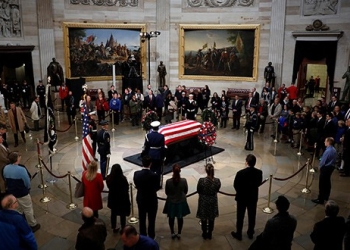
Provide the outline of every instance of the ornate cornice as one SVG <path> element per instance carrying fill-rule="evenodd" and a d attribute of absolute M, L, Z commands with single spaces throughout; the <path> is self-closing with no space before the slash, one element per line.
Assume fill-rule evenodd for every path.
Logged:
<path fill-rule="evenodd" d="M 126 7 L 128 6 L 133 7 L 137 7 L 139 4 L 139 0 L 70 0 L 70 3 L 76 5 L 80 4 L 83 5 L 87 5 L 106 6 L 113 6 Z"/>
<path fill-rule="evenodd" d="M 202 7 L 222 8 L 225 7 L 234 7 L 237 1 L 238 1 L 237 6 L 249 7 L 249 6 L 253 5 L 254 1 L 255 0 L 186 0 L 188 8 L 189 7 L 195 8 Z"/>

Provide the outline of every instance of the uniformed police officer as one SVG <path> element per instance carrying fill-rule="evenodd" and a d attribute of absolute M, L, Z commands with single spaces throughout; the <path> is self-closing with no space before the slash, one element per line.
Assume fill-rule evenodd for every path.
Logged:
<path fill-rule="evenodd" d="M 257 128 L 258 122 L 258 117 L 256 111 L 255 112 L 256 107 L 255 105 L 251 105 L 250 108 L 250 112 L 247 118 L 247 121 L 245 126 L 248 132 L 247 133 L 247 139 L 245 147 L 245 150 L 249 150 L 250 151 L 254 150 L 254 142 L 253 138 L 255 129 Z"/>
<path fill-rule="evenodd" d="M 101 173 L 103 177 L 105 180 L 107 162 L 107 158 L 109 158 L 111 153 L 110 150 L 110 135 L 107 130 L 108 130 L 108 121 L 104 120 L 101 120 L 99 124 L 103 127 L 98 131 L 97 136 L 98 152 L 100 155 L 100 165 Z"/>
<path fill-rule="evenodd" d="M 96 162 L 97 161 L 98 161 L 96 157 L 97 138 L 97 125 L 95 120 L 96 116 L 96 111 L 93 111 L 89 113 L 90 118 L 89 123 L 89 132 L 92 142 L 93 152 L 93 156 Z"/>
<path fill-rule="evenodd" d="M 160 122 L 158 121 L 153 121 L 151 124 L 152 130 L 153 131 L 147 134 L 146 134 L 144 146 L 144 154 L 149 155 L 152 161 L 152 164 L 150 169 L 158 175 L 160 180 L 162 173 L 162 168 L 163 162 L 165 155 L 165 139 L 163 134 L 158 133 L 159 125 L 160 127 Z"/>

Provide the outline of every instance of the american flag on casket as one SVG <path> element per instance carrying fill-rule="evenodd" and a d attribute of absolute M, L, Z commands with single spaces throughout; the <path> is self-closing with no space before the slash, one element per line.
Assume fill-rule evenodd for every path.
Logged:
<path fill-rule="evenodd" d="M 183 120 L 185 121 L 181 121 L 173 123 L 160 127 L 159 131 L 158 132 L 164 135 L 165 139 L 165 145 L 167 145 L 190 138 L 194 136 L 197 136 L 202 125 L 202 124 L 196 121 L 190 120 Z"/>

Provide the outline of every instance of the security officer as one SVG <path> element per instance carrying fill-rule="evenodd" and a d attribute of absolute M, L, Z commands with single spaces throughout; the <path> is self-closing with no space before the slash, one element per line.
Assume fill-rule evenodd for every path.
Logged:
<path fill-rule="evenodd" d="M 93 154 L 95 161 L 98 161 L 95 155 L 96 155 L 97 139 L 97 125 L 95 120 L 96 116 L 96 111 L 93 111 L 89 113 L 90 118 L 89 123 L 89 133 L 92 141 L 93 153 Z"/>
<path fill-rule="evenodd" d="M 258 117 L 256 111 L 255 112 L 256 107 L 255 105 L 251 105 L 250 108 L 250 112 L 247 118 L 247 121 L 245 127 L 247 130 L 247 139 L 245 147 L 245 150 L 249 150 L 250 151 L 254 150 L 254 142 L 253 138 L 255 129 L 257 128 L 258 122 Z"/>
<path fill-rule="evenodd" d="M 160 180 L 161 182 L 162 168 L 163 162 L 165 155 L 165 139 L 163 134 L 158 133 L 159 125 L 160 127 L 160 122 L 158 121 L 153 121 L 151 124 L 152 130 L 153 131 L 147 134 L 146 134 L 144 146 L 144 151 L 145 155 L 149 155 L 152 161 L 151 167 L 150 169 L 158 175 L 159 179 L 160 187 L 161 185 Z"/>
<path fill-rule="evenodd" d="M 104 120 L 100 121 L 100 123 L 102 127 L 98 132 L 97 134 L 98 152 L 100 155 L 100 165 L 101 173 L 103 177 L 104 180 L 106 176 L 107 157 L 108 158 L 109 158 L 111 153 L 110 150 L 110 135 L 107 130 L 108 130 L 108 121 Z"/>
<path fill-rule="evenodd" d="M 39 83 L 36 88 L 36 94 L 40 97 L 39 99 L 40 103 L 40 107 L 43 108 L 45 107 L 45 94 L 46 90 L 44 85 L 43 84 L 42 80 L 39 80 Z"/>

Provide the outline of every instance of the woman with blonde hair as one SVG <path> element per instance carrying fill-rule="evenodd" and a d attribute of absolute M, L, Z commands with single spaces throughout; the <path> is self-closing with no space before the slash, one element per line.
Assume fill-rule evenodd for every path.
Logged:
<path fill-rule="evenodd" d="M 186 195 L 188 191 L 188 186 L 186 178 L 181 178 L 180 174 L 181 170 L 180 166 L 176 163 L 173 167 L 173 174 L 172 178 L 168 179 L 165 186 L 165 192 L 167 196 L 166 202 L 162 213 L 167 214 L 169 221 L 169 226 L 171 231 L 171 235 L 172 239 L 178 238 L 179 240 L 181 237 L 181 233 L 183 226 L 183 217 L 191 213 L 187 202 Z M 178 232 L 176 235 L 174 231 L 175 217 L 177 218 L 178 226 Z"/>
<path fill-rule="evenodd" d="M 83 172 L 82 177 L 82 181 L 84 185 L 84 196 L 83 203 L 84 207 L 88 207 L 92 209 L 94 211 L 94 215 L 97 219 L 98 217 L 98 210 L 103 209 L 101 192 L 103 191 L 104 186 L 103 179 L 101 173 L 97 173 L 98 167 L 98 166 L 96 161 L 91 161 L 89 165 L 87 170 Z"/>
<path fill-rule="evenodd" d="M 199 196 L 198 203 L 198 208 L 196 217 L 201 219 L 202 235 L 203 239 L 212 239 L 212 233 L 214 226 L 214 221 L 216 216 L 217 218 L 219 214 L 218 209 L 218 201 L 217 194 L 221 187 L 221 183 L 219 179 L 214 177 L 214 166 L 211 164 L 206 164 L 205 168 L 207 176 L 199 179 L 197 186 L 197 191 Z"/>

